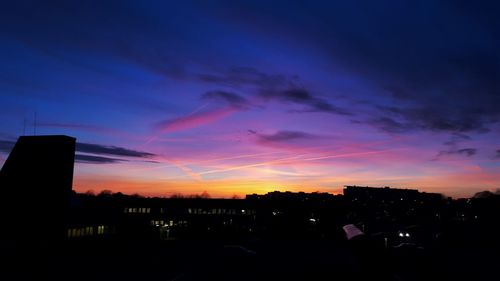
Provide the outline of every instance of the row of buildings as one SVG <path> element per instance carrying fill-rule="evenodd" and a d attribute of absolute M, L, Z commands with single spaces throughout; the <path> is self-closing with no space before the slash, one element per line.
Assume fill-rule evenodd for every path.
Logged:
<path fill-rule="evenodd" d="M 351 186 L 346 186 L 343 195 L 334 195 L 326 193 L 282 192 L 271 192 L 264 195 L 250 194 L 245 199 L 151 198 L 108 193 L 97 195 L 79 194 L 72 191 L 72 184 L 75 147 L 75 139 L 67 136 L 32 136 L 20 137 L 0 172 L 0 183 L 3 195 L 0 204 L 1 219 L 7 227 L 0 237 L 4 243 L 35 241 L 52 242 L 96 238 L 137 239 L 155 239 L 164 240 L 196 238 L 235 239 L 254 237 L 339 237 L 343 235 L 341 226 L 355 222 L 366 232 L 385 232 L 397 238 L 403 233 L 405 240 L 407 232 L 401 230 L 410 226 L 439 221 L 456 217 L 468 218 L 479 215 L 465 212 L 463 208 L 450 208 L 451 200 L 434 193 L 423 193 L 416 190 Z"/>

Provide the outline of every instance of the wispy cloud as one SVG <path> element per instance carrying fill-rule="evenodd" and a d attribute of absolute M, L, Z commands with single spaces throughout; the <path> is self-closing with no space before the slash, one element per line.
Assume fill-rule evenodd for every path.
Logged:
<path fill-rule="evenodd" d="M 110 164 L 124 162 L 129 160 L 99 156 L 94 155 L 76 154 L 75 157 L 75 161 L 79 163 L 94 164 Z"/>
<path fill-rule="evenodd" d="M 403 133 L 413 129 L 415 128 L 409 124 L 404 123 L 395 119 L 395 118 L 383 116 L 384 117 L 380 117 L 370 118 L 364 122 L 377 128 L 382 131 L 390 133 Z"/>
<path fill-rule="evenodd" d="M 250 92 L 264 101 L 275 101 L 303 106 L 305 108 L 298 110 L 292 112 L 324 112 L 342 115 L 352 115 L 349 111 L 339 107 L 326 100 L 316 96 L 300 84 L 300 80 L 298 76 L 292 76 L 281 74 L 269 74 L 250 67 L 239 67 L 237 68 L 232 68 L 225 72 L 218 74 L 207 74 L 199 75 L 199 79 L 205 82 L 213 83 L 224 86 L 228 86 L 239 89 L 242 88 L 250 88 Z M 236 102 L 240 103 L 241 99 L 235 97 L 224 92 L 217 92 L 219 97 L 231 102 Z"/>
<path fill-rule="evenodd" d="M 75 154 L 75 161 L 79 163 L 96 164 L 111 164 L 129 161 L 129 160 L 120 158 L 110 157 L 106 157 L 109 156 L 149 159 L 155 157 L 156 155 L 152 153 L 134 150 L 121 147 L 87 143 L 76 142 L 76 151 L 80 153 Z M 0 152 L 6 153 L 10 153 L 15 144 L 15 141 L 4 140 L 0 140 Z M 150 160 L 145 160 L 149 162 L 155 162 Z"/>
<path fill-rule="evenodd" d="M 211 123 L 217 121 L 226 117 L 232 114 L 238 110 L 232 107 L 227 107 L 218 109 L 199 112 L 176 118 L 163 121 L 159 123 L 156 127 L 160 132 L 165 133 L 185 130 L 197 127 Z"/>
<path fill-rule="evenodd" d="M 108 155 L 128 157 L 146 158 L 150 158 L 156 155 L 155 154 L 147 152 L 134 150 L 121 147 L 96 144 L 86 143 L 76 143 L 76 150 L 80 152 L 93 154 L 104 155 Z"/>
<path fill-rule="evenodd" d="M 500 159 L 500 149 L 498 149 L 497 151 L 496 149 L 496 153 L 494 157 L 496 159 Z"/>
<path fill-rule="evenodd" d="M 329 141 L 332 137 L 331 136 L 323 135 L 312 134 L 307 132 L 301 131 L 283 130 L 277 131 L 273 133 L 261 133 L 257 131 L 253 130 L 248 130 L 249 135 L 251 135 L 256 144 L 263 146 L 289 150 L 293 151 L 296 153 L 300 151 L 304 152 L 313 150 L 317 148 L 329 146 Z"/>
<path fill-rule="evenodd" d="M 448 141 L 447 141 L 442 144 L 449 146 L 455 147 L 459 143 L 463 141 L 470 140 L 471 140 L 471 137 L 465 134 L 461 133 L 453 133 Z"/>
<path fill-rule="evenodd" d="M 461 149 L 452 149 L 441 151 L 440 151 L 436 157 L 436 159 L 442 156 L 449 155 L 463 155 L 469 157 L 470 157 L 476 154 L 478 150 L 474 148 L 465 148 Z"/>
<path fill-rule="evenodd" d="M 213 83 L 225 86 L 229 86 L 237 88 L 248 86 L 255 86 L 267 88 L 272 88 L 285 85 L 289 85 L 298 79 L 297 75 L 292 77 L 280 74 L 270 74 L 263 72 L 251 67 L 233 67 L 226 71 L 223 71 L 219 73 L 201 74 L 197 76 L 203 82 Z"/>
<path fill-rule="evenodd" d="M 388 149 L 384 150 L 379 150 L 356 152 L 349 153 L 329 154 L 325 154 L 314 156 L 308 153 L 293 155 L 293 156 L 274 159 L 272 160 L 266 161 L 243 165 L 230 166 L 222 167 L 223 168 L 209 170 L 199 173 L 201 175 L 228 172 L 253 168 L 265 166 L 269 166 L 287 164 L 294 163 L 298 164 L 302 164 L 306 162 L 312 162 L 336 158 L 347 158 L 388 153 L 388 152 L 397 150 L 399 149 Z"/>
<path fill-rule="evenodd" d="M 292 103 L 306 107 L 301 110 L 297 110 L 294 112 L 324 112 L 342 115 L 353 115 L 348 111 L 336 106 L 325 100 L 314 96 L 307 90 L 303 88 L 299 87 L 294 87 L 283 90 L 277 91 L 262 90 L 260 94 L 263 98 L 271 100 L 275 100 L 288 103 Z"/>
<path fill-rule="evenodd" d="M 491 130 L 486 126 L 495 120 L 494 118 L 490 120 L 483 120 L 479 110 L 465 110 L 460 111 L 455 108 L 439 107 L 435 104 L 422 104 L 422 105 L 404 108 L 394 107 L 377 107 L 378 112 L 374 113 L 377 117 L 373 118 L 368 118 L 365 122 L 383 131 L 391 133 L 403 133 L 409 131 L 416 131 L 421 130 L 437 132 L 449 132 L 453 134 L 463 134 L 468 132 L 485 133 Z"/>
<path fill-rule="evenodd" d="M 255 132 L 254 134 L 258 136 L 259 142 L 266 143 L 273 142 L 286 142 L 300 140 L 306 140 L 315 139 L 319 138 L 319 136 L 313 135 L 305 132 L 297 131 L 279 131 L 273 134 L 262 134 Z"/>
<path fill-rule="evenodd" d="M 225 104 L 235 108 L 242 109 L 246 108 L 250 105 L 249 101 L 245 98 L 235 93 L 223 91 L 209 91 L 202 95 L 202 99 L 205 100 L 215 102 L 221 102 Z"/>

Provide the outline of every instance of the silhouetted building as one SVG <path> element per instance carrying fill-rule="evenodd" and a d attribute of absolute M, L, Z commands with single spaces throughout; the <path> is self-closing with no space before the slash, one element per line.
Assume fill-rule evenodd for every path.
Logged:
<path fill-rule="evenodd" d="M 351 186 L 345 186 L 343 193 L 346 198 L 350 200 L 364 201 L 368 200 L 387 201 L 407 201 L 430 200 L 442 200 L 443 198 L 442 194 L 420 192 L 414 189 L 402 189 L 385 187 Z"/>
<path fill-rule="evenodd" d="M 0 172 L 0 186 L 1 190 L 0 213 L 2 224 L 2 238 L 10 241 L 14 241 L 25 244 L 29 241 L 45 243 L 62 239 L 66 233 L 65 219 L 72 187 L 76 139 L 68 136 L 21 136 L 16 143 Z"/>

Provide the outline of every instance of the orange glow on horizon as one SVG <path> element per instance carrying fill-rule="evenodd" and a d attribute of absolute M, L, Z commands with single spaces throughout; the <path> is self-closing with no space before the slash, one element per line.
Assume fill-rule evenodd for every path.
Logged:
<path fill-rule="evenodd" d="M 311 187 L 305 187 L 305 185 L 263 181 L 234 181 L 226 180 L 197 182 L 199 181 L 182 181 L 170 182 L 148 181 L 124 181 L 109 179 L 93 179 L 75 178 L 73 189 L 77 192 L 82 193 L 91 190 L 97 193 L 103 190 L 110 190 L 114 192 L 121 192 L 125 194 L 138 194 L 148 196 L 168 197 L 179 194 L 186 195 L 191 195 L 200 194 L 206 191 L 213 198 L 230 198 L 236 195 L 241 198 L 249 194 L 263 194 L 274 191 L 309 192 L 325 192 L 333 194 L 341 194 L 343 187 L 341 186 L 331 188 Z"/>

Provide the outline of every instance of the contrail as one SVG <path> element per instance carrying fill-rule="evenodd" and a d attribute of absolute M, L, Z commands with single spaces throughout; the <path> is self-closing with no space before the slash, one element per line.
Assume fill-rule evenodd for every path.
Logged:
<path fill-rule="evenodd" d="M 402 150 L 400 149 L 388 149 L 386 150 L 372 151 L 366 152 L 350 153 L 344 154 L 330 155 L 303 159 L 305 161 L 312 161 L 326 159 L 335 158 L 339 158 L 351 156 L 365 155 L 372 154 L 377 154 L 384 153 L 388 151 L 397 150 Z"/>
<path fill-rule="evenodd" d="M 216 173 L 225 172 L 244 169 L 262 166 L 280 163 L 284 163 L 291 162 L 291 160 L 296 160 L 298 159 L 304 161 L 313 161 L 325 159 L 353 156 L 384 153 L 388 151 L 397 150 L 401 149 L 389 149 L 387 150 L 371 151 L 365 152 L 351 153 L 332 155 L 322 156 L 318 157 L 302 158 L 305 154 L 269 161 L 251 164 L 239 166 L 232 167 L 223 169 L 211 170 L 199 173 L 200 175 Z"/>

